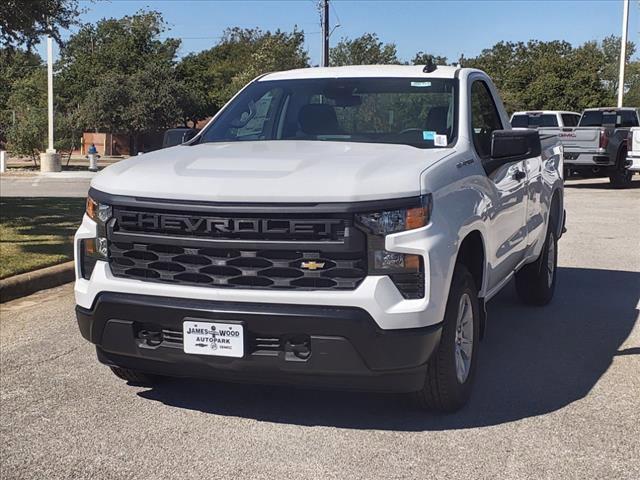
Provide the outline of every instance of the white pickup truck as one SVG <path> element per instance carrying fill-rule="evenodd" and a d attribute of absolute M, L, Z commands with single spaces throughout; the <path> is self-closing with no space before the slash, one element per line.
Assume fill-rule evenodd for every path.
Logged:
<path fill-rule="evenodd" d="M 450 412 L 463 406 L 469 398 L 478 362 L 479 341 L 486 327 L 485 304 L 515 276 L 517 291 L 526 304 L 543 305 L 551 301 L 556 283 L 557 242 L 564 228 L 562 150 L 556 139 L 541 139 L 534 130 L 512 130 L 494 85 L 484 72 L 468 68 L 405 66 L 358 66 L 303 69 L 262 75 L 243 88 L 196 137 L 185 144 L 122 161 L 105 169 L 92 180 L 85 216 L 75 238 L 77 319 L 82 336 L 96 345 L 98 359 L 131 383 L 149 383 L 165 375 L 323 387 L 409 392 L 424 406 Z"/>
<path fill-rule="evenodd" d="M 621 108 L 596 108 L 584 110 L 577 128 L 544 129 L 544 133 L 558 136 L 564 148 L 564 162 L 568 178 L 572 172 L 584 174 L 609 176 L 611 185 L 615 188 L 626 188 L 630 187 L 633 172 L 628 169 L 629 165 L 627 161 L 627 142 L 629 130 L 640 125 L 640 114 L 636 108 L 625 107 Z"/>
<path fill-rule="evenodd" d="M 629 170 L 635 173 L 640 172 L 640 127 L 635 127 L 630 130 L 628 140 L 627 142 L 628 146 L 627 162 Z"/>
<path fill-rule="evenodd" d="M 512 128 L 531 128 L 540 129 L 558 127 L 574 127 L 578 125 L 581 114 L 569 111 L 552 111 L 547 110 L 543 111 L 519 111 L 512 114 L 511 121 Z"/>

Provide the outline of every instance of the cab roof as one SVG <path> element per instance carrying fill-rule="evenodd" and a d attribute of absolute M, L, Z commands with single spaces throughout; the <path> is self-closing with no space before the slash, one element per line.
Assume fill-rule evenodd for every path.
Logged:
<path fill-rule="evenodd" d="M 453 66 L 439 66 L 433 71 L 429 73 L 424 72 L 425 65 L 359 65 L 357 66 L 323 67 L 306 68 L 270 73 L 265 75 L 258 80 L 260 81 L 306 79 L 335 78 L 369 78 L 373 77 L 382 78 L 442 78 L 453 79 L 457 71 L 466 70 L 472 70 Z"/>
<path fill-rule="evenodd" d="M 568 114 L 581 115 L 580 113 L 571 111 L 551 110 L 529 110 L 527 111 L 517 111 L 512 114 L 515 115 L 537 115 L 558 114 Z"/>

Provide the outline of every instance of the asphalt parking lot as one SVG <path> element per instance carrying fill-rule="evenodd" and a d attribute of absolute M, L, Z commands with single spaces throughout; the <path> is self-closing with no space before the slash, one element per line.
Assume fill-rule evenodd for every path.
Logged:
<path fill-rule="evenodd" d="M 475 393 L 469 406 L 457 414 L 445 416 L 420 412 L 397 396 L 374 394 L 314 391 L 172 379 L 154 388 L 129 387 L 96 362 L 93 349 L 77 332 L 71 284 L 2 305 L 0 327 L 0 432 L 1 478 L 188 479 L 219 478 L 248 479 L 345 478 L 529 479 L 640 478 L 640 325 L 637 318 L 640 294 L 640 177 L 635 177 L 634 188 L 622 191 L 610 190 L 606 180 L 571 180 L 566 187 L 567 232 L 560 243 L 559 285 L 552 305 L 541 309 L 521 307 L 511 285 L 490 303 L 488 334 L 483 344 Z"/>

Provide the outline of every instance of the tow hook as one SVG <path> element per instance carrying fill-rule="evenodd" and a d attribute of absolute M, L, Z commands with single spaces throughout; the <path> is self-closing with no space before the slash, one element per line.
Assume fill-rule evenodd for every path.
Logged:
<path fill-rule="evenodd" d="M 284 345 L 285 361 L 307 361 L 311 355 L 310 338 L 306 336 L 304 337 L 292 337 L 285 340 Z"/>
<path fill-rule="evenodd" d="M 161 331 L 157 331 L 141 330 L 138 334 L 138 338 L 142 340 L 149 346 L 155 347 L 161 344 L 163 340 L 163 335 Z"/>

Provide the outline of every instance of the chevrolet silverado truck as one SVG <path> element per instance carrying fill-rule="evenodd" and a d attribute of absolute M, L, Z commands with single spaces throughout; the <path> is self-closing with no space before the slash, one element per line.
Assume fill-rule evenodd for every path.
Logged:
<path fill-rule="evenodd" d="M 555 138 L 541 139 L 535 130 L 513 130 L 494 85 L 484 72 L 468 68 L 401 66 L 354 66 L 304 69 L 266 74 L 244 86 L 196 137 L 186 143 L 119 162 L 103 170 L 92 179 L 85 217 L 75 236 L 77 320 L 81 334 L 96 346 L 98 360 L 130 383 L 148 384 L 165 376 L 196 377 L 217 380 L 411 393 L 421 406 L 452 412 L 467 402 L 477 371 L 481 338 L 486 327 L 485 304 L 514 278 L 518 294 L 526 304 L 545 305 L 552 299 L 556 283 L 557 243 L 564 225 L 562 166 L 562 148 Z"/>
<path fill-rule="evenodd" d="M 628 145 L 627 162 L 629 170 L 635 173 L 640 172 L 640 127 L 635 127 L 630 130 L 628 139 L 627 144 Z"/>
<path fill-rule="evenodd" d="M 627 160 L 627 140 L 630 129 L 640 124 L 638 108 L 596 108 L 584 110 L 577 128 L 544 129 L 545 133 L 558 135 L 564 148 L 564 162 L 567 178 L 573 173 L 601 176 L 609 176 L 612 188 L 628 188 L 631 184 L 633 172 L 629 170 L 629 164 Z"/>

